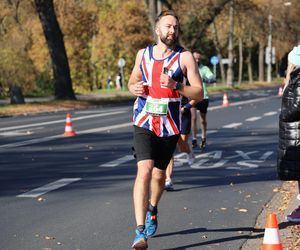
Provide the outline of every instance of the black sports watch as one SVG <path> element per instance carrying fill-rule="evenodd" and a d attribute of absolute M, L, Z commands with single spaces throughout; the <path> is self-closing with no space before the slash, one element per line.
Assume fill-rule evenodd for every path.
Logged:
<path fill-rule="evenodd" d="M 176 82 L 175 89 L 176 90 L 181 90 L 183 88 L 183 84 L 180 82 Z"/>

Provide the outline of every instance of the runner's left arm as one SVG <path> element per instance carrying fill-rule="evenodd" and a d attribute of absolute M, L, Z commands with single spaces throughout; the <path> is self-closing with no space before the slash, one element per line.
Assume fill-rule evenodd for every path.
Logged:
<path fill-rule="evenodd" d="M 203 100 L 203 88 L 202 81 L 201 77 L 199 73 L 197 64 L 191 52 L 187 51 L 186 51 L 181 54 L 181 59 L 180 63 L 182 68 L 185 73 L 190 84 L 190 86 L 184 86 L 179 90 L 180 94 L 181 94 L 187 97 L 191 100 L 195 101 L 195 103 L 199 102 L 199 101 Z"/>

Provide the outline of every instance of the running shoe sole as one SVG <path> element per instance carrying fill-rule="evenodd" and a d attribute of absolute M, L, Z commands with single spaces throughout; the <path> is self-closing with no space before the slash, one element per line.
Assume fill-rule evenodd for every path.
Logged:
<path fill-rule="evenodd" d="M 132 245 L 132 249 L 139 250 L 146 250 L 148 247 L 147 241 L 146 240 L 142 238 L 143 239 L 141 239 L 134 244 Z"/>

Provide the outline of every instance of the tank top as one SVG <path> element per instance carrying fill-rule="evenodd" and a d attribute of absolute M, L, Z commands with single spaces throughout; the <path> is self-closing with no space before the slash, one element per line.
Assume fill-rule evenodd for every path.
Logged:
<path fill-rule="evenodd" d="M 167 57 L 163 59 L 155 59 L 153 56 L 153 49 L 154 45 L 149 45 L 145 50 L 143 54 L 140 66 L 145 92 L 144 96 L 139 96 L 134 103 L 133 112 L 133 117 L 134 125 L 150 130 L 158 137 L 168 137 L 174 135 L 179 134 L 181 129 L 181 114 L 180 110 L 181 102 L 181 96 L 179 91 L 173 89 L 161 87 L 160 84 L 160 76 L 162 72 L 168 73 L 171 78 L 178 82 L 184 82 L 184 76 L 180 66 L 180 55 L 183 50 L 183 48 L 177 45 L 173 52 Z"/>

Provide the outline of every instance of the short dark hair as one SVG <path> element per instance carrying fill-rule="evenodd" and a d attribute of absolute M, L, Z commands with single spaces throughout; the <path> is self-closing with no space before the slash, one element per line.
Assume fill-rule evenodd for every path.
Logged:
<path fill-rule="evenodd" d="M 201 55 L 201 54 L 200 50 L 196 49 L 192 50 L 192 53 L 196 53 Z"/>
<path fill-rule="evenodd" d="M 155 24 L 157 24 L 160 20 L 162 17 L 170 15 L 171 16 L 175 17 L 177 20 L 179 24 L 179 18 L 176 14 L 175 11 L 171 10 L 162 10 L 164 11 L 160 11 L 162 12 L 157 16 L 155 20 Z"/>

